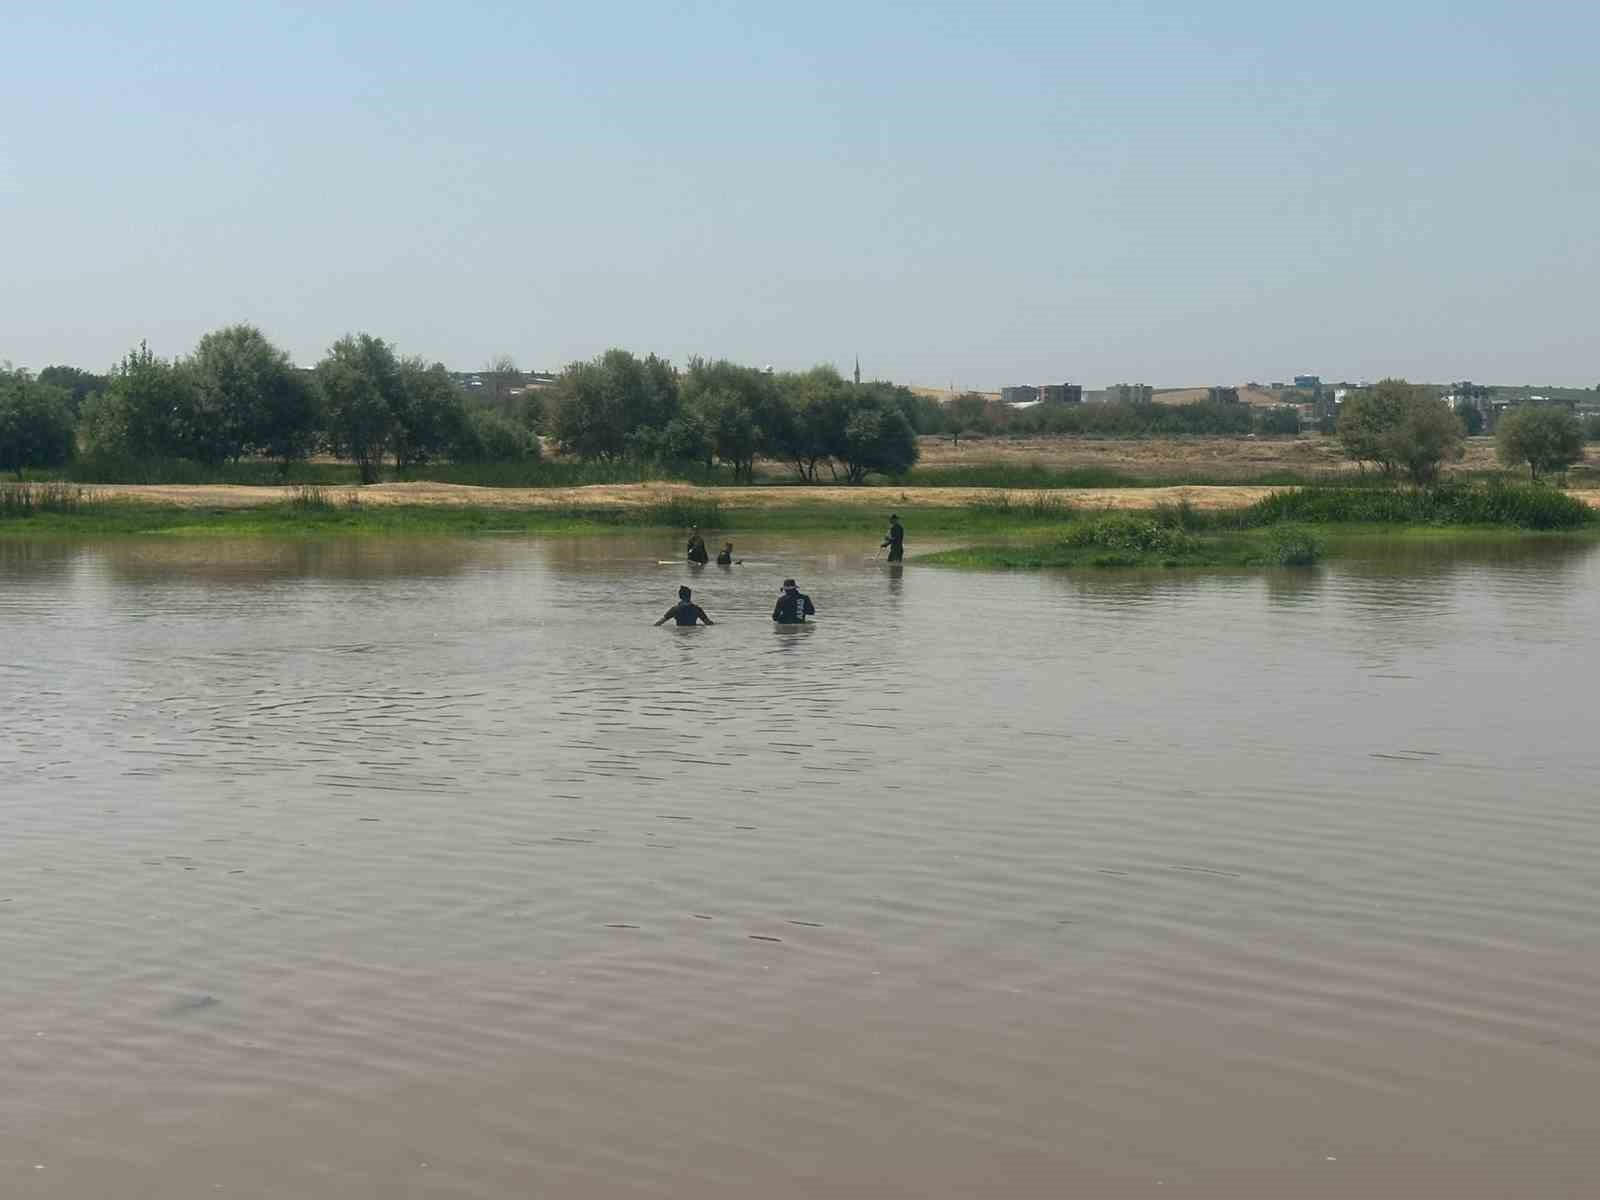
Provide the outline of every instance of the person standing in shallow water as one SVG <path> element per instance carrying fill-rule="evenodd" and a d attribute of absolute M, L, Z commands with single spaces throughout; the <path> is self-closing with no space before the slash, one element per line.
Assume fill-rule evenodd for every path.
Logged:
<path fill-rule="evenodd" d="M 703 536 L 699 532 L 697 527 L 692 527 L 687 546 L 687 558 L 690 563 L 698 565 L 704 565 L 710 560 Z"/>
<path fill-rule="evenodd" d="M 772 620 L 779 624 L 803 624 L 808 615 L 815 615 L 816 609 L 810 597 L 800 592 L 795 579 L 786 579 L 772 615 Z"/>
<path fill-rule="evenodd" d="M 904 529 L 897 514 L 891 515 L 889 527 L 880 548 L 889 547 L 887 562 L 899 562 L 903 560 L 904 550 Z"/>
<path fill-rule="evenodd" d="M 733 552 L 733 543 L 730 541 L 726 541 L 716 560 L 717 565 L 726 566 L 734 565 Z"/>
<path fill-rule="evenodd" d="M 658 627 L 674 619 L 679 627 L 689 627 L 701 623 L 709 626 L 715 624 L 699 605 L 693 602 L 691 589 L 685 585 L 678 589 L 679 602 L 671 608 L 654 624 Z"/>

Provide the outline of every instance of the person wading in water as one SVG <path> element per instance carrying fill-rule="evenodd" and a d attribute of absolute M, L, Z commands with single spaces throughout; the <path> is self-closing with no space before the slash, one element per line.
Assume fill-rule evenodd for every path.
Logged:
<path fill-rule="evenodd" d="M 733 543 L 729 541 L 724 543 L 723 549 L 719 553 L 716 560 L 717 565 L 728 566 L 734 564 L 733 553 Z"/>
<path fill-rule="evenodd" d="M 699 605 L 692 601 L 691 589 L 685 585 L 678 589 L 679 602 L 672 607 L 654 625 L 659 626 L 670 620 L 675 620 L 677 625 L 681 627 L 695 626 L 699 621 L 708 626 L 715 624 Z"/>
<path fill-rule="evenodd" d="M 687 546 L 687 558 L 690 563 L 698 565 L 705 565 L 710 558 L 703 538 L 696 527 L 692 527 Z"/>
<path fill-rule="evenodd" d="M 899 562 L 903 560 L 904 550 L 904 529 L 897 514 L 891 515 L 889 527 L 880 548 L 889 547 L 887 562 Z"/>
<path fill-rule="evenodd" d="M 779 624 L 805 624 L 805 617 L 816 614 L 816 609 L 809 596 L 801 593 L 794 578 L 784 580 L 783 588 L 772 614 L 772 620 Z"/>

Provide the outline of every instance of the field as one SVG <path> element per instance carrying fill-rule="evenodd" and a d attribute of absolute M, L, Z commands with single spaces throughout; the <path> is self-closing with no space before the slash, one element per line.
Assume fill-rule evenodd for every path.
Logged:
<path fill-rule="evenodd" d="M 922 437 L 919 470 L 997 466 L 1020 467 L 1036 465 L 1057 470 L 1102 469 L 1153 482 L 1249 482 L 1302 477 L 1307 481 L 1358 473 L 1359 469 L 1344 458 L 1337 439 L 1312 434 L 1296 438 L 1189 437 L 1109 439 L 1081 437 L 1003 438 L 963 438 L 958 445 L 943 437 Z M 1446 468 L 1452 474 L 1500 473 L 1493 438 L 1468 438 L 1465 459 Z M 1600 473 L 1600 445 L 1588 447 L 1584 469 Z"/>

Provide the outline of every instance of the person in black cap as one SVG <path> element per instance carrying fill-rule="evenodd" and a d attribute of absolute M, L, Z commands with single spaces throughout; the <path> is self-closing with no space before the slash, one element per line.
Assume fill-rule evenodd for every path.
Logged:
<path fill-rule="evenodd" d="M 704 565 L 708 562 L 709 556 L 703 536 L 699 532 L 697 526 L 693 526 L 687 544 L 687 559 L 691 564 Z"/>
<path fill-rule="evenodd" d="M 903 560 L 904 550 L 904 529 L 897 515 L 891 515 L 889 527 L 880 548 L 889 547 L 887 562 L 899 562 Z"/>
<path fill-rule="evenodd" d="M 794 578 L 784 580 L 782 589 L 772 615 L 772 620 L 779 624 L 800 624 L 805 622 L 805 617 L 816 614 L 816 609 L 810 597 L 800 592 Z"/>
<path fill-rule="evenodd" d="M 715 624 L 699 605 L 692 601 L 690 588 L 682 585 L 678 590 L 679 602 L 672 607 L 654 625 L 659 626 L 670 620 L 675 620 L 677 625 L 681 627 L 695 626 L 699 621 L 708 626 Z"/>

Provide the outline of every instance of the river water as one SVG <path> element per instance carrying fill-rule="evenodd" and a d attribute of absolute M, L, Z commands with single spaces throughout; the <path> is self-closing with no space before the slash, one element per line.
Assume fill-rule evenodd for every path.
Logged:
<path fill-rule="evenodd" d="M 1594 1196 L 1600 1189 L 1600 830 L 1594 664 L 1600 661 L 1600 556 L 1589 546 L 1378 547 L 1315 572 L 1010 574 L 883 566 L 850 545 L 777 538 L 740 545 L 747 564 L 728 570 L 656 565 L 678 545 L 636 538 L 541 540 L 9 543 L 0 546 L 0 1189 L 5 1197 L 295 1197 Z M 813 627 L 778 631 L 767 617 L 784 574 L 797 575 L 821 611 Z M 686 579 L 717 626 L 651 628 Z"/>

